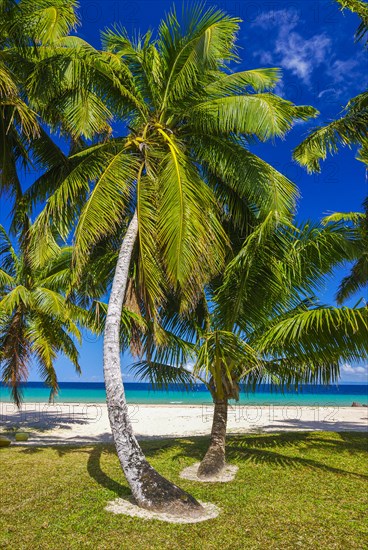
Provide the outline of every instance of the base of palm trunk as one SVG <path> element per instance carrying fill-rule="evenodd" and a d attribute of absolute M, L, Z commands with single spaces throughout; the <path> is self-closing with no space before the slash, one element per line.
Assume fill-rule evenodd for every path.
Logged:
<path fill-rule="evenodd" d="M 217 476 L 222 471 L 225 466 L 225 444 L 219 445 L 210 443 L 211 444 L 205 456 L 201 462 L 198 469 L 198 477 L 202 477 L 205 478 Z"/>
<path fill-rule="evenodd" d="M 159 512 L 142 508 L 136 504 L 133 500 L 118 498 L 113 501 L 109 502 L 104 509 L 115 514 L 121 514 L 148 520 L 158 520 L 171 523 L 182 523 L 184 524 L 202 522 L 215 518 L 219 515 L 220 511 L 218 507 L 211 503 L 206 503 L 200 502 L 200 511 L 195 515 L 187 515 L 184 513 L 181 515 L 174 514 L 169 511 L 165 512 Z"/>
<path fill-rule="evenodd" d="M 201 463 L 196 463 L 184 469 L 180 474 L 181 478 L 193 481 L 200 482 L 227 483 L 234 480 L 237 472 L 238 471 L 238 467 L 234 465 L 226 464 L 216 474 L 204 476 L 198 476 L 198 470 Z"/>
<path fill-rule="evenodd" d="M 139 482 L 139 491 L 133 492 L 135 502 L 139 507 L 153 512 L 162 513 L 168 513 L 173 516 L 184 517 L 191 517 L 195 518 L 203 514 L 203 509 L 200 503 L 188 493 L 162 476 L 146 461 L 143 465 Z"/>

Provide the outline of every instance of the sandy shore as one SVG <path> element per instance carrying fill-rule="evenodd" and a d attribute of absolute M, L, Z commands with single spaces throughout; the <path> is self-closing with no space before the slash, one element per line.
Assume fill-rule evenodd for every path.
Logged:
<path fill-rule="evenodd" d="M 8 430 L 25 428 L 30 434 L 28 445 L 72 444 L 83 444 L 95 442 L 112 441 L 106 404 L 83 404 L 69 403 L 53 405 L 41 403 L 25 403 L 20 411 L 11 403 L 0 403 L 0 433 L 5 435 Z M 228 429 L 230 433 L 308 430 L 345 431 L 368 431 L 368 407 L 308 407 L 286 406 L 248 406 L 238 405 L 230 408 L 229 412 Z M 210 434 L 213 407 L 207 403 L 202 406 L 158 405 L 129 405 L 129 412 L 135 433 L 139 438 L 180 437 Z"/>

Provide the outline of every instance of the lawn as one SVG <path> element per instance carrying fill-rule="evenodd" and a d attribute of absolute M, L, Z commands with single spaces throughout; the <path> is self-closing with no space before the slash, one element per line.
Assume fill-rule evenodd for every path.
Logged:
<path fill-rule="evenodd" d="M 114 515 L 104 510 L 108 501 L 130 493 L 120 470 L 114 448 L 110 445 L 97 445 L 85 447 L 56 447 L 50 448 L 12 447 L 0 450 L 1 511 L 0 516 L 0 548 L 35 549 L 72 549 L 83 548 L 106 549 L 291 549 L 362 549 L 368 546 L 366 518 L 368 509 L 367 484 L 368 474 L 367 437 L 360 433 L 308 433 L 233 436 L 228 440 L 228 461 L 239 466 L 236 480 L 229 484 L 199 484 L 179 479 L 179 471 L 203 456 L 207 438 L 193 438 L 145 442 L 143 447 L 150 461 L 159 471 L 203 501 L 210 501 L 222 508 L 218 519 L 193 525 L 175 525 Z"/>

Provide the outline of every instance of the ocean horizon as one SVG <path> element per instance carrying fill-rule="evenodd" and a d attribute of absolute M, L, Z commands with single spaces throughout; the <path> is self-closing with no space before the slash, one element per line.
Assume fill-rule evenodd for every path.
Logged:
<path fill-rule="evenodd" d="M 272 392 L 268 384 L 263 384 L 254 392 L 241 391 L 240 395 L 239 404 L 256 405 L 337 406 L 351 406 L 354 401 L 368 406 L 368 384 L 314 385 L 303 385 L 298 391 L 292 390 L 282 392 L 273 388 Z M 188 391 L 179 384 L 170 384 L 168 390 L 154 389 L 150 383 L 128 383 L 124 384 L 128 403 L 137 404 L 199 405 L 212 402 L 210 394 L 203 384 L 197 384 Z M 58 395 L 55 399 L 55 403 L 102 403 L 106 401 L 105 387 L 103 382 L 60 382 L 60 390 Z M 49 398 L 49 389 L 41 382 L 30 382 L 22 385 L 24 402 L 48 403 Z M 10 388 L 0 383 L 0 402 L 11 402 Z"/>

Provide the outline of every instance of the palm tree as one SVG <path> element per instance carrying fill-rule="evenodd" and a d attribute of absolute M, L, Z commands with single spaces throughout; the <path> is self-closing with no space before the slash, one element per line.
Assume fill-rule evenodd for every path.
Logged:
<path fill-rule="evenodd" d="M 39 265 L 36 255 L 24 254 L 21 241 L 15 248 L 2 225 L 0 228 L 0 346 L 1 376 L 4 383 L 10 386 L 13 400 L 20 407 L 22 400 L 21 384 L 28 379 L 29 366 L 36 361 L 41 377 L 50 388 L 50 399 L 54 398 L 58 390 L 58 383 L 53 361 L 61 352 L 73 363 L 78 373 L 80 372 L 76 342 L 81 342 L 81 334 L 79 326 L 88 326 L 89 313 L 65 297 L 70 285 L 70 274 L 72 251 L 70 247 L 55 247 L 50 255 L 49 260 L 45 265 Z"/>
<path fill-rule="evenodd" d="M 143 336 L 142 360 L 131 367 L 142 377 L 158 387 L 164 387 L 173 382 L 179 382 L 188 387 L 196 380 L 208 387 L 214 402 L 214 414 L 209 448 L 198 469 L 198 476 L 204 479 L 218 475 L 225 466 L 225 446 L 228 399 L 238 399 L 241 385 L 253 391 L 261 382 L 268 382 L 280 389 L 297 387 L 302 383 L 335 382 L 339 375 L 339 366 L 343 361 L 360 359 L 368 355 L 368 311 L 366 307 L 358 309 L 336 308 L 319 305 L 316 299 L 309 297 L 331 271 L 334 265 L 354 256 L 357 243 L 355 234 L 338 223 L 331 224 L 326 228 L 307 225 L 301 228 L 281 225 L 270 218 L 261 224 L 246 238 L 240 251 L 228 265 L 223 278 L 207 291 L 208 311 L 203 307 L 190 317 L 180 317 L 175 307 L 163 317 L 164 343 L 157 346 L 150 334 Z M 186 365 L 190 360 L 195 366 L 189 370 Z"/>
<path fill-rule="evenodd" d="M 162 478 L 149 466 L 135 438 L 129 421 L 120 370 L 119 324 L 128 281 L 134 264 L 140 305 L 155 328 L 155 338 L 159 339 L 158 306 L 163 304 L 168 290 L 179 294 L 181 311 L 194 307 L 203 286 L 223 265 L 227 238 L 219 220 L 219 211 L 225 212 L 234 226 L 245 227 L 247 215 L 264 217 L 272 206 L 281 216 L 288 215 L 297 194 L 293 184 L 265 162 L 249 152 L 246 144 L 253 139 L 263 140 L 284 135 L 296 119 L 306 119 L 316 114 L 312 108 L 297 106 L 269 92 L 278 80 L 277 69 L 265 69 L 231 72 L 229 67 L 237 58 L 234 44 L 240 21 L 212 8 L 204 12 L 197 6 L 179 23 L 174 10 L 161 23 L 155 40 L 149 32 L 132 42 L 124 30 L 107 31 L 103 36 L 106 51 L 103 58 L 88 52 L 86 64 L 93 70 L 101 90 L 106 86 L 106 69 L 102 80 L 96 71 L 106 64 L 106 53 L 115 71 L 105 95 L 108 107 L 127 125 L 127 135 L 87 147 L 70 157 L 66 174 L 58 165 L 38 181 L 29 194 L 29 198 L 47 198 L 46 206 L 37 221 L 37 239 L 47 239 L 50 221 L 65 238 L 74 226 L 74 255 L 77 278 L 91 251 L 102 239 L 111 235 L 128 219 L 112 286 L 106 321 L 104 344 L 104 370 L 109 416 L 119 458 L 137 503 L 142 507 L 169 512 L 198 511 L 198 504 L 186 494 Z M 78 117 L 71 108 L 68 113 L 71 123 L 78 127 Z M 56 191 L 50 196 L 50 187 Z"/>
<path fill-rule="evenodd" d="M 49 130 L 64 137 L 71 150 L 75 150 L 83 139 L 91 139 L 97 134 L 112 132 L 108 121 L 111 114 L 103 101 L 101 88 L 97 89 L 95 74 L 90 68 L 83 73 L 86 55 L 94 56 L 94 49 L 76 37 L 70 35 L 79 22 L 75 9 L 77 4 L 76 0 L 19 0 L 0 0 L 0 139 L 2 144 L 0 158 L 0 193 L 7 192 L 14 200 L 12 232 L 26 231 L 22 224 L 27 218 L 19 174 L 30 169 L 46 170 L 57 163 L 61 168 L 66 162 L 66 156 L 50 137 Z M 109 73 L 109 65 L 100 52 L 100 68 L 96 62 L 96 71 Z M 69 112 L 73 113 L 73 121 L 78 120 L 78 128 L 72 122 Z"/>

